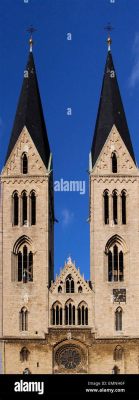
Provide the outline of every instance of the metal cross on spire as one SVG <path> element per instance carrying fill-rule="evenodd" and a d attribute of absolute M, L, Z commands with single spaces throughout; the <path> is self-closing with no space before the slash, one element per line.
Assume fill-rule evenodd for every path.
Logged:
<path fill-rule="evenodd" d="M 105 30 L 107 30 L 108 34 L 107 42 L 108 46 L 108 51 L 112 50 L 111 49 L 111 46 L 110 48 L 112 41 L 110 36 L 110 32 L 115 28 L 112 27 L 110 22 L 108 22 L 107 26 L 104 27 Z"/>
<path fill-rule="evenodd" d="M 30 46 L 30 52 L 32 52 L 33 44 L 33 33 L 37 30 L 31 25 L 27 30 L 30 34 L 29 44 Z"/>

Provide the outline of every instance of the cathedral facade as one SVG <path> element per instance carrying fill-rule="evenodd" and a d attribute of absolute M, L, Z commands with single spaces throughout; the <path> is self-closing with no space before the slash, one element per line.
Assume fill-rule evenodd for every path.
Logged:
<path fill-rule="evenodd" d="M 2 374 L 26 374 L 30 373 L 41 374 L 120 374 L 139 373 L 139 262 L 139 172 L 136 162 L 118 84 L 110 47 L 110 39 L 108 39 L 108 50 L 94 135 L 89 160 L 90 210 L 90 281 L 86 281 L 73 261 L 69 258 L 54 281 L 54 207 L 52 154 L 50 148 L 44 119 L 32 49 L 32 44 L 30 40 L 30 50 L 22 87 L 4 166 L 0 178 L 0 369 Z"/>

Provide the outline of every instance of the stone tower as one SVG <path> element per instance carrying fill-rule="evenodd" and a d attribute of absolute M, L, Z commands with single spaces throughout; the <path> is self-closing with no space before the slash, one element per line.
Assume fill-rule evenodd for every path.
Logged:
<path fill-rule="evenodd" d="M 139 281 L 139 213 L 138 202 L 139 192 L 138 181 L 139 173 L 136 164 L 132 145 L 117 80 L 110 47 L 111 40 L 108 37 L 108 51 L 105 68 L 100 100 L 92 147 L 90 157 L 90 254 L 91 276 L 95 291 L 95 327 L 97 337 L 113 338 L 120 337 L 132 337 L 136 334 L 139 335 L 139 323 L 136 317 L 136 311 L 139 306 L 139 293 L 138 289 Z"/>
<path fill-rule="evenodd" d="M 6 338 L 14 338 L 18 337 L 23 338 L 43 338 L 48 330 L 48 294 L 50 282 L 53 278 L 53 231 L 54 217 L 53 194 L 52 159 L 45 124 L 39 91 L 32 49 L 32 41 L 30 41 L 30 50 L 27 65 L 24 71 L 24 78 L 8 149 L 5 164 L 1 176 L 1 245 L 0 250 L 1 254 L 0 289 L 0 294 L 2 309 L 0 315 L 1 320 L 0 329 L 1 335 Z M 2 277 L 2 287 L 1 284 L 1 275 Z"/>
<path fill-rule="evenodd" d="M 54 281 L 53 268 L 53 236 L 54 214 L 52 160 L 43 114 L 32 51 L 32 39 L 30 43 L 30 50 L 27 66 L 24 72 L 24 78 L 5 163 L 0 179 L 0 373 L 85 374 L 139 373 L 139 265 L 139 171 L 137 167 L 119 89 L 111 52 L 109 37 L 108 42 L 108 51 L 96 124 L 90 158 L 90 259 L 91 273 L 90 282 L 85 280 L 76 264 L 69 258 Z"/>

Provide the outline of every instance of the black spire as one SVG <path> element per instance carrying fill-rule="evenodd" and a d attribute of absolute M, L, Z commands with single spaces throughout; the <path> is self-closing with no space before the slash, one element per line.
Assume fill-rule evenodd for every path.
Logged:
<path fill-rule="evenodd" d="M 27 64 L 26 69 L 24 72 L 24 78 L 20 96 L 16 114 L 12 132 L 9 144 L 5 163 L 10 155 L 15 145 L 24 126 L 28 129 L 30 135 L 46 167 L 48 167 L 48 163 L 50 154 L 50 149 L 47 134 L 43 113 L 39 90 L 36 73 L 33 55 L 32 52 L 32 47 L 31 47 Z"/>
<path fill-rule="evenodd" d="M 92 167 L 94 166 L 99 155 L 106 141 L 111 130 L 114 123 L 133 160 L 135 163 L 135 158 L 128 127 L 124 110 L 122 102 L 118 84 L 116 74 L 110 49 L 110 45 L 111 41 L 108 37 L 108 51 L 105 68 L 100 100 L 95 129 L 92 146 L 91 152 L 92 156 Z"/>

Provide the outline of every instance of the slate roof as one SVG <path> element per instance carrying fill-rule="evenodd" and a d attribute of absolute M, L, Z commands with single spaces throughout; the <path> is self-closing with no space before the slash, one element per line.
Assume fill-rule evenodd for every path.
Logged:
<path fill-rule="evenodd" d="M 26 73 L 24 70 L 24 77 L 16 114 L 10 140 L 6 157 L 5 164 L 9 157 L 15 145 L 24 126 L 26 126 L 37 149 L 47 169 L 50 153 L 50 149 L 47 134 L 43 113 L 37 78 L 35 67 L 34 60 L 32 52 L 30 51 L 26 68 Z"/>
<path fill-rule="evenodd" d="M 104 73 L 101 93 L 99 106 L 96 123 L 92 146 L 91 150 L 92 158 L 92 167 L 94 166 L 99 155 L 107 139 L 113 125 L 114 123 L 118 131 L 134 162 L 135 162 L 135 158 L 128 127 L 124 110 L 120 93 L 117 79 L 112 57 L 111 51 L 108 51 Z"/>

